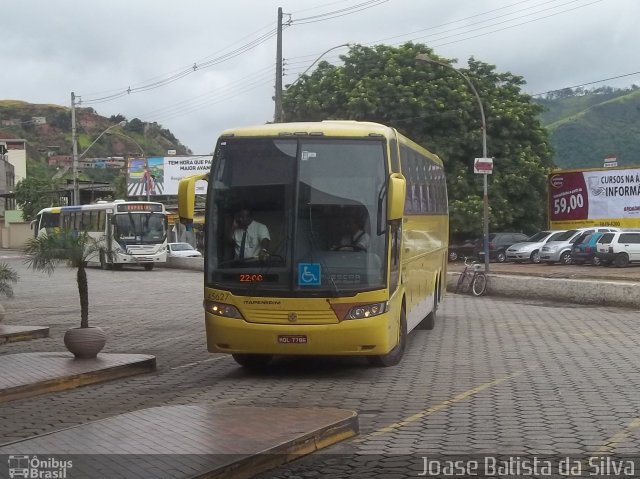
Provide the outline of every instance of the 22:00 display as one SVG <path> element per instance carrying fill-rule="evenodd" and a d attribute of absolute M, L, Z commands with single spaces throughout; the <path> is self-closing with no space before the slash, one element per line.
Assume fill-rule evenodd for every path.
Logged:
<path fill-rule="evenodd" d="M 262 274 L 240 274 L 240 282 L 261 282 L 265 279 L 264 278 Z"/>

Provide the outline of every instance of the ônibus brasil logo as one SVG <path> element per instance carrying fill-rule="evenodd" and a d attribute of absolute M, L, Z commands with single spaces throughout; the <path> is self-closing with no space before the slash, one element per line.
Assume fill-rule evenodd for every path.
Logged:
<path fill-rule="evenodd" d="M 550 184 L 555 188 L 560 188 L 563 186 L 564 180 L 563 176 L 559 175 L 553 175 L 550 179 Z"/>
<path fill-rule="evenodd" d="M 61 460 L 54 458 L 49 458 L 41 459 L 37 456 L 21 455 L 9 455 L 8 460 L 9 478 L 58 479 L 62 479 L 67 478 L 67 470 L 73 467 L 72 460 Z"/>

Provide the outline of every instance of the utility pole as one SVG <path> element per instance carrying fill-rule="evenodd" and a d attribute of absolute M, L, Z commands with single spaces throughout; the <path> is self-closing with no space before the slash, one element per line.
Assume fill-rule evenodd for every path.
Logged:
<path fill-rule="evenodd" d="M 79 205 L 80 203 L 79 187 L 78 176 L 78 160 L 77 139 L 76 135 L 75 96 L 74 92 L 71 92 L 71 117 L 72 137 L 73 159 L 73 205 Z"/>
<path fill-rule="evenodd" d="M 278 7 L 277 35 L 277 44 L 276 67 L 275 95 L 274 98 L 275 102 L 274 123 L 279 123 L 283 121 L 282 94 L 282 78 L 283 74 L 282 69 L 282 22 L 283 14 L 282 7 Z"/>

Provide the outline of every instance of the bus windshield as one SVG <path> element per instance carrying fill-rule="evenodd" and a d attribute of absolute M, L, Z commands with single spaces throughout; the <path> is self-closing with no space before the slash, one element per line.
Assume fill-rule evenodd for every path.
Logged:
<path fill-rule="evenodd" d="M 222 138 L 216 150 L 213 171 L 209 187 L 208 204 L 209 216 L 212 220 L 208 225 L 207 283 L 242 294 L 256 294 L 257 290 L 300 296 L 352 295 L 359 291 L 383 288 L 386 283 L 384 259 L 386 244 L 386 171 L 385 144 L 382 138 L 358 139 L 313 137 L 298 138 Z M 243 245 L 243 254 L 239 255 L 241 233 L 237 233 L 239 211 L 244 211 L 253 225 L 246 227 L 246 231 L 260 231 L 268 236 L 267 254 L 252 254 L 260 249 L 257 245 Z"/>
<path fill-rule="evenodd" d="M 166 226 L 165 215 L 162 213 L 153 213 L 149 212 L 143 213 L 136 213 L 128 212 L 126 213 L 119 213 L 114 215 L 114 239 L 123 247 L 127 245 L 163 243 L 166 238 Z"/>

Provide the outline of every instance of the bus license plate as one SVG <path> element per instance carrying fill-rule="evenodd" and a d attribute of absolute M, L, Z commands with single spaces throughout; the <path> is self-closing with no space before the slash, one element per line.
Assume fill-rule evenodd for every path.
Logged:
<path fill-rule="evenodd" d="M 278 342 L 282 344 L 306 344 L 307 342 L 307 336 L 305 335 L 279 335 L 278 338 Z"/>

